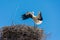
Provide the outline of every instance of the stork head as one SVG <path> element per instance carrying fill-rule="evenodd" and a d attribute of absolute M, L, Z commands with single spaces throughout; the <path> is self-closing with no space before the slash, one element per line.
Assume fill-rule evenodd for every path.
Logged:
<path fill-rule="evenodd" d="M 33 16 L 34 15 L 34 11 L 32 11 Z"/>

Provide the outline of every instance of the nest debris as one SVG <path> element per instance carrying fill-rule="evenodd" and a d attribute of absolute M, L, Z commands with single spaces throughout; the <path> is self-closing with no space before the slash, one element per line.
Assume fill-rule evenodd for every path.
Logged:
<path fill-rule="evenodd" d="M 2 37 L 1 35 L 1 40 L 41 40 L 43 37 L 44 31 L 42 29 L 31 27 L 33 26 L 21 25 L 15 25 L 13 26 L 7 26 L 3 27 L 2 34 L 1 33 Z"/>

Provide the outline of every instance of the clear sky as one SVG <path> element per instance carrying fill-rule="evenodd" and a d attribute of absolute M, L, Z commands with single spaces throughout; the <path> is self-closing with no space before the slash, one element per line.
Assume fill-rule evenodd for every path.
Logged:
<path fill-rule="evenodd" d="M 40 12 L 41 10 L 43 18 L 43 22 L 40 26 L 39 24 L 39 29 L 40 27 L 44 29 L 46 33 L 51 33 L 51 37 L 49 39 L 49 36 L 47 40 L 60 40 L 60 0 L 0 0 L 0 28 L 4 26 L 8 26 L 12 24 L 12 19 L 14 23 L 15 24 L 21 24 L 32 25 L 33 27 L 34 24 L 32 19 L 24 20 L 26 21 L 21 20 L 21 15 L 28 11 L 34 11 L 35 13 L 35 15 L 37 15 L 39 10 Z"/>

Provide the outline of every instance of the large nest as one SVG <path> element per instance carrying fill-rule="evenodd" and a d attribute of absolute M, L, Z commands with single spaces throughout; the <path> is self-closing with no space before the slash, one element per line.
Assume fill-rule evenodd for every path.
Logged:
<path fill-rule="evenodd" d="M 7 26 L 3 27 L 2 34 L 1 33 L 2 37 L 1 35 L 1 40 L 41 40 L 43 36 L 43 30 L 41 29 L 30 26 L 22 25 L 17 25 L 13 26 Z"/>

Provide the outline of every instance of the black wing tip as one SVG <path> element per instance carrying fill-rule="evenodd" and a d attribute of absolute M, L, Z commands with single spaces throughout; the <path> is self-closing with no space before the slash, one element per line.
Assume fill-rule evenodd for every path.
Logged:
<path fill-rule="evenodd" d="M 28 16 L 25 14 L 22 15 L 22 20 L 24 20 L 28 19 Z"/>
<path fill-rule="evenodd" d="M 43 19 L 41 11 L 40 13 L 39 16 L 40 14 L 40 19 L 38 19 L 42 21 Z"/>

